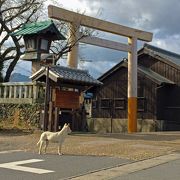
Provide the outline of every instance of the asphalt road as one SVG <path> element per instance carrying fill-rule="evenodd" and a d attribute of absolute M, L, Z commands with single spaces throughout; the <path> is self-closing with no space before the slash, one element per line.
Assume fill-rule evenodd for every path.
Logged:
<path fill-rule="evenodd" d="M 102 170 L 88 174 L 74 178 L 72 179 L 75 180 L 87 180 L 85 179 L 92 180 L 168 180 L 170 179 L 175 180 L 179 180 L 180 175 L 179 171 L 180 167 L 180 154 L 178 153 L 174 153 L 170 154 L 167 154 L 162 156 L 156 157 L 150 159 L 146 159 L 141 161 L 132 162 L 124 165 L 111 168 L 110 169 Z"/>
<path fill-rule="evenodd" d="M 60 180 L 64 179 L 83 180 L 102 180 L 106 179 L 115 180 L 168 180 L 170 179 L 175 180 L 179 180 L 180 174 L 180 154 L 178 153 L 169 154 L 153 158 L 140 161 L 131 161 L 123 159 L 108 157 L 65 155 L 61 156 L 53 154 L 40 155 L 27 152 L 19 151 L 9 151 L 5 152 L 0 152 L 0 180 Z"/>
<path fill-rule="evenodd" d="M 132 173 L 121 176 L 114 178 L 110 179 L 113 180 L 179 180 L 180 178 L 180 160 L 174 160 L 176 161 L 171 161 L 164 164 L 147 169 Z"/>
<path fill-rule="evenodd" d="M 83 156 L 66 155 L 60 156 L 51 154 L 41 155 L 31 153 L 27 152 L 23 152 L 0 152 L 0 179 L 3 180 L 53 180 L 66 179 L 99 170 L 104 169 L 122 164 L 126 164 L 132 162 L 128 160 L 116 158 L 108 157 Z"/>

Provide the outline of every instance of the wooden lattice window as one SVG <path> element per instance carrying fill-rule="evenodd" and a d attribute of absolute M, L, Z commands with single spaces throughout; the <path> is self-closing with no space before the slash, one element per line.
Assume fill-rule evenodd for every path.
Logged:
<path fill-rule="evenodd" d="M 139 112 L 146 112 L 146 108 L 147 104 L 146 99 L 145 97 L 138 97 L 137 105 L 138 111 Z"/>
<path fill-rule="evenodd" d="M 114 101 L 114 105 L 115 109 L 122 109 L 122 110 L 126 109 L 126 102 L 124 98 L 115 98 Z"/>
<path fill-rule="evenodd" d="M 99 106 L 103 109 L 107 109 L 110 108 L 110 99 L 108 98 L 103 98 L 102 100 L 101 98 L 101 102 L 100 105 L 102 106 Z"/>
<path fill-rule="evenodd" d="M 140 84 L 138 84 L 138 88 L 137 93 L 138 91 L 138 97 L 144 97 L 144 86 L 143 82 L 140 82 Z"/>

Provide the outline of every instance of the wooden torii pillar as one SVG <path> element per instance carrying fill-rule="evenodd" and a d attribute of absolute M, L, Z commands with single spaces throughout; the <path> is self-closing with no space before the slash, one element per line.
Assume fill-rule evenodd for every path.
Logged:
<path fill-rule="evenodd" d="M 128 52 L 128 132 L 130 133 L 137 132 L 137 40 L 140 40 L 150 42 L 152 39 L 153 33 L 147 32 L 140 30 L 131 28 L 117 24 L 105 21 L 99 19 L 84 15 L 60 8 L 55 6 L 49 5 L 48 8 L 48 14 L 50 18 L 52 18 L 68 22 L 71 24 L 70 36 L 70 40 L 75 41 L 77 40 L 79 31 L 78 30 L 79 25 L 84 26 L 98 30 L 118 35 L 128 37 L 128 44 L 125 44 L 104 39 L 93 37 L 88 37 L 80 39 L 79 41 L 84 43 L 116 50 Z M 75 45 L 70 53 L 68 61 L 69 66 L 76 68 L 78 60 L 77 62 L 78 45 Z"/>

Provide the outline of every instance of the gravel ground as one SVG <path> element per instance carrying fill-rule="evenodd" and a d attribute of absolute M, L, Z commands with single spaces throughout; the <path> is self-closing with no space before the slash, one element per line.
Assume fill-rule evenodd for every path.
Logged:
<path fill-rule="evenodd" d="M 77 155 L 84 155 L 105 156 L 109 156 L 122 158 L 134 160 L 141 160 L 150 158 L 170 153 L 175 151 L 180 152 L 180 132 L 156 132 L 152 133 L 145 133 L 123 134 L 103 134 L 73 133 L 67 137 L 64 144 L 63 143 L 62 151 L 64 154 Z M 38 148 L 36 145 L 40 136 L 41 132 L 37 131 L 32 133 L 27 132 L 0 130 L 0 151 L 9 150 L 20 150 L 29 151 L 34 153 L 38 153 Z M 46 153 L 53 154 L 57 154 L 57 145 L 50 143 Z"/>

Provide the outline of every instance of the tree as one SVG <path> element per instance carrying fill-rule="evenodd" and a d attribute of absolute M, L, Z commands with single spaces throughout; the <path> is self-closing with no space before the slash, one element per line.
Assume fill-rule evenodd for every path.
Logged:
<path fill-rule="evenodd" d="M 82 38 L 89 36 L 96 36 L 93 29 L 88 28 L 84 27 L 77 27 L 77 30 L 75 27 L 75 31 L 72 31 L 72 30 L 69 23 L 67 23 L 60 21 L 56 21 L 56 25 L 58 28 L 60 32 L 62 32 L 65 37 L 67 37 L 67 39 L 66 40 L 62 42 L 63 41 L 56 41 L 52 43 L 50 50 L 55 56 L 55 62 L 57 62 L 60 58 L 64 57 L 66 58 L 67 53 L 71 51 L 73 47 L 77 45 Z M 74 40 L 71 39 L 71 36 L 76 36 L 76 32 L 78 31 L 78 37 Z"/>
<path fill-rule="evenodd" d="M 23 53 L 23 48 L 24 46 L 22 42 L 22 37 L 11 37 L 10 33 L 11 33 L 22 27 L 23 24 L 26 23 L 39 20 L 38 19 L 38 12 L 43 6 L 44 0 L 1 0 L 0 3 L 0 56 L 0 73 L 4 64 L 7 62 L 9 62 L 6 73 L 4 79 L 5 82 L 9 81 L 10 76 L 15 66 Z"/>
<path fill-rule="evenodd" d="M 44 2 L 47 0 L 1 0 L 0 3 L 0 60 L 0 72 L 2 71 L 3 65 L 9 63 L 7 66 L 7 70 L 5 74 L 4 81 L 5 82 L 9 81 L 10 76 L 22 54 L 24 53 L 24 45 L 22 39 L 22 37 L 18 37 L 12 36 L 9 34 L 17 30 L 23 26 L 23 24 L 31 22 L 35 22 L 44 18 L 47 18 L 47 10 L 42 10 L 44 7 Z M 57 41 L 53 43 L 52 42 L 51 51 L 55 56 L 55 62 L 65 54 L 71 51 L 74 46 L 78 43 L 80 39 L 86 36 L 92 36 L 94 32 L 92 29 L 84 28 L 86 27 L 81 27 L 79 37 L 74 41 L 70 41 L 71 38 L 68 38 L 66 41 L 62 42 Z M 55 21 L 56 25 L 57 25 L 60 32 L 67 37 L 70 30 L 69 24 L 61 21 Z M 73 32 L 72 35 L 77 32 Z M 46 14 L 41 13 L 45 12 Z M 1 72 L 0 75 L 1 77 Z M 1 83 L 1 78 L 0 81 Z"/>

